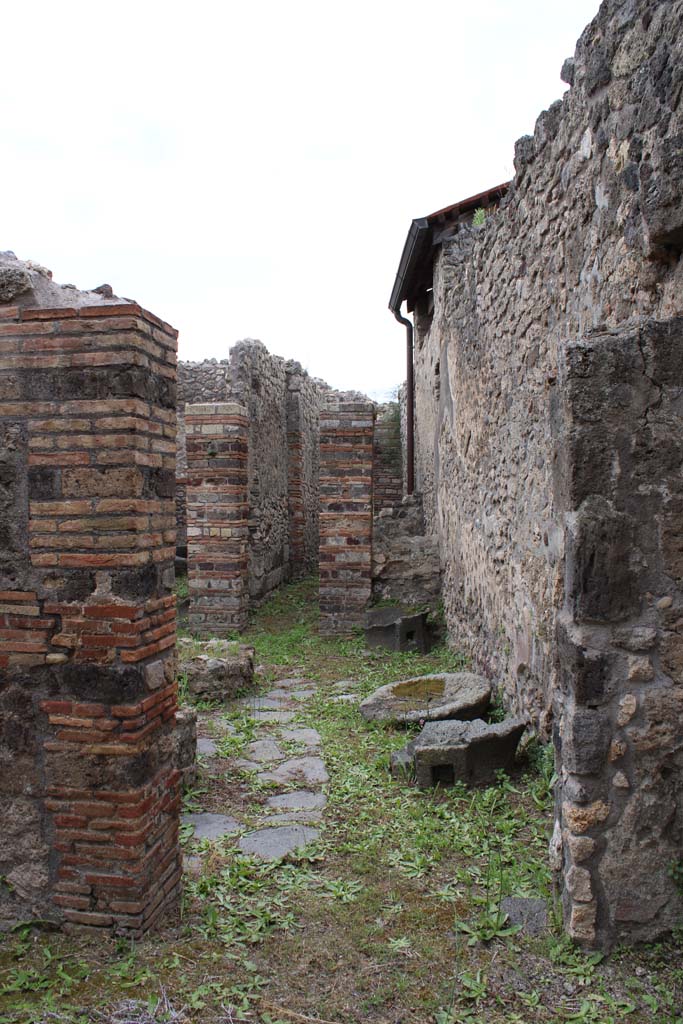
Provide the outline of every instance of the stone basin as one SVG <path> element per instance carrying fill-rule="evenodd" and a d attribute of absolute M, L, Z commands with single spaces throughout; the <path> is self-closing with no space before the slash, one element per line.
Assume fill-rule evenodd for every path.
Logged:
<path fill-rule="evenodd" d="M 428 675 L 400 681 L 383 686 L 363 701 L 360 706 L 361 715 L 368 721 L 382 721 L 397 724 L 407 724 L 448 719 L 471 720 L 481 717 L 489 705 L 491 697 L 491 685 L 486 679 L 473 673 L 462 672 Z"/>

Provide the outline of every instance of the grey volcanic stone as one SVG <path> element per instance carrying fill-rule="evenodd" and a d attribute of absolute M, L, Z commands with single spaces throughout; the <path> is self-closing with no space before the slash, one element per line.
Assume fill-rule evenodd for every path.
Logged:
<path fill-rule="evenodd" d="M 190 786 L 195 783 L 197 771 L 196 766 L 196 756 L 198 748 L 197 733 L 197 716 L 194 710 L 182 708 L 176 712 L 176 724 L 173 734 L 174 762 L 177 769 L 181 771 L 183 785 Z"/>
<path fill-rule="evenodd" d="M 281 750 L 273 740 L 267 739 L 252 742 L 247 748 L 247 753 L 250 758 L 258 762 L 269 762 L 282 760 L 284 756 Z"/>
<path fill-rule="evenodd" d="M 286 728 L 281 730 L 281 735 L 282 739 L 300 743 L 308 747 L 318 747 L 322 744 L 320 735 L 315 729 L 303 727 L 294 728 Z"/>
<path fill-rule="evenodd" d="M 311 810 L 323 808 L 327 804 L 327 799 L 324 794 L 305 790 L 300 790 L 269 797 L 266 802 L 267 806 L 275 809 L 286 810 Z"/>
<path fill-rule="evenodd" d="M 394 754 L 391 759 L 392 774 L 397 777 L 404 775 L 412 757 L 417 784 L 424 788 L 439 785 L 448 785 L 460 780 L 470 784 L 489 784 L 495 780 L 497 770 L 510 770 L 513 764 L 516 748 L 527 724 L 523 719 L 512 718 L 501 723 L 486 723 L 482 719 L 469 722 L 451 721 L 428 722 L 420 734 L 401 751 Z"/>
<path fill-rule="evenodd" d="M 238 832 L 242 827 L 238 821 L 230 816 L 210 813 L 193 813 L 183 815 L 182 819 L 183 823 L 195 825 L 194 838 L 204 838 L 213 839 Z"/>
<path fill-rule="evenodd" d="M 266 710 L 262 711 L 257 710 L 250 713 L 250 717 L 258 722 L 265 723 L 280 723 L 282 724 L 291 722 L 295 716 L 293 712 L 287 711 Z"/>
<path fill-rule="evenodd" d="M 475 719 L 484 712 L 490 703 L 491 685 L 486 679 L 472 673 L 462 672 L 423 676 L 400 681 L 383 686 L 361 703 L 360 712 L 367 721 L 383 721 L 401 724 L 448 719 Z"/>
<path fill-rule="evenodd" d="M 193 695 L 223 700 L 235 697 L 237 693 L 253 684 L 254 671 L 253 648 L 241 645 L 237 654 L 220 658 L 216 658 L 205 655 L 199 655 L 191 659 L 187 664 L 188 689 Z"/>
<path fill-rule="evenodd" d="M 258 778 L 265 781 L 273 781 L 279 783 L 302 782 L 308 785 L 318 785 L 326 783 L 329 779 L 323 760 L 318 757 L 310 756 L 289 759 L 277 768 L 269 772 L 263 772 L 259 774 Z"/>
<path fill-rule="evenodd" d="M 546 932 L 548 925 L 546 900 L 537 898 L 507 897 L 502 900 L 500 907 L 503 914 L 507 914 L 509 925 L 521 925 L 521 933 L 530 936 L 538 936 Z"/>
<path fill-rule="evenodd" d="M 242 699 L 237 702 L 239 706 L 243 707 L 248 710 L 280 710 L 284 703 L 279 699 L 272 699 L 269 697 L 248 697 Z"/>
<path fill-rule="evenodd" d="M 402 607 L 388 607 L 370 610 L 366 616 L 365 635 L 366 644 L 370 648 L 383 648 L 395 651 L 405 651 L 416 650 L 426 654 L 430 646 L 426 625 L 427 611 L 413 613 Z"/>
<path fill-rule="evenodd" d="M 217 746 L 215 741 L 209 738 L 202 737 L 197 740 L 197 754 L 210 756 L 216 753 Z"/>
<path fill-rule="evenodd" d="M 261 829 L 244 835 L 238 842 L 238 847 L 243 853 L 266 860 L 279 860 L 298 849 L 318 838 L 319 830 L 303 825 L 294 824 L 278 827 Z"/>

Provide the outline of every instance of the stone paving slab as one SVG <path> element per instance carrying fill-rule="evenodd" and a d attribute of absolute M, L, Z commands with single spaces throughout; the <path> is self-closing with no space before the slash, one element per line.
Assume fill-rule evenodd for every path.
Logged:
<path fill-rule="evenodd" d="M 237 707 L 242 707 L 248 710 L 280 710 L 283 706 L 283 702 L 280 698 L 275 700 L 268 697 L 245 697 L 236 702 Z"/>
<path fill-rule="evenodd" d="M 267 860 L 278 860 L 311 842 L 319 837 L 319 830 L 302 824 L 295 824 L 269 828 L 264 828 L 245 834 L 238 842 L 238 847 L 243 853 Z"/>
<path fill-rule="evenodd" d="M 217 749 L 217 745 L 214 740 L 204 737 L 199 737 L 197 740 L 197 755 L 203 755 L 210 756 L 216 753 Z"/>
<path fill-rule="evenodd" d="M 307 790 L 299 790 L 269 797 L 266 801 L 266 805 L 271 808 L 293 810 L 310 810 L 323 808 L 327 804 L 327 799 L 324 794 Z"/>
<path fill-rule="evenodd" d="M 263 825 L 271 827 L 292 823 L 320 823 L 322 820 L 322 812 L 314 810 L 312 811 L 292 811 L 275 814 L 263 819 Z"/>
<path fill-rule="evenodd" d="M 261 711 L 257 710 L 252 712 L 250 716 L 257 722 L 270 723 L 279 723 L 283 724 L 288 723 L 294 720 L 295 714 L 289 711 L 279 711 L 269 710 Z"/>
<path fill-rule="evenodd" d="M 300 743 L 306 746 L 313 747 L 319 747 L 321 744 L 321 738 L 319 733 L 315 729 L 304 727 L 283 728 L 280 732 L 282 739 Z"/>
<path fill-rule="evenodd" d="M 285 755 L 274 740 L 270 739 L 255 740 L 247 746 L 246 751 L 249 758 L 258 762 L 271 762 L 283 760 Z"/>
<path fill-rule="evenodd" d="M 259 781 L 271 781 L 283 784 L 291 782 L 302 782 L 310 786 L 320 785 L 330 781 L 322 758 L 314 756 L 304 756 L 287 760 L 278 767 L 270 771 L 259 773 L 258 777 Z"/>
<path fill-rule="evenodd" d="M 235 819 L 226 815 L 210 813 L 190 813 L 182 815 L 182 824 L 194 824 L 194 838 L 199 839 L 203 838 L 214 839 L 240 831 L 244 827 Z"/>

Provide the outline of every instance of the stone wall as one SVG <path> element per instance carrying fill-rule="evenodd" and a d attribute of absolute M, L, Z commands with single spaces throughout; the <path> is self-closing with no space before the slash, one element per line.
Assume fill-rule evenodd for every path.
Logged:
<path fill-rule="evenodd" d="M 186 541 L 185 477 L 186 469 L 184 414 L 184 402 L 210 403 L 232 401 L 245 406 L 248 422 L 248 512 L 249 524 L 248 593 L 251 604 L 258 603 L 286 579 L 313 571 L 317 563 L 319 496 L 318 492 L 319 408 L 328 386 L 308 376 L 298 363 L 271 355 L 260 341 L 246 339 L 232 347 L 229 360 L 179 364 L 179 421 L 177 513 L 179 544 Z"/>
<path fill-rule="evenodd" d="M 65 295 L 43 282 L 32 288 L 33 269 L 17 263 L 9 267 L 9 282 L 24 274 L 30 279 L 16 306 L 0 305 L 0 803 L 3 825 L 0 841 L 0 927 L 35 918 L 54 920 L 68 928 L 100 928 L 139 936 L 176 905 L 180 881 L 178 836 L 179 774 L 172 764 L 176 697 L 175 666 L 175 599 L 173 595 L 176 331 L 133 303 L 87 305 L 81 292 Z M 63 308 L 32 308 L 45 291 L 53 301 L 73 297 L 73 304 Z M 4 266 L 0 267 L 0 285 L 9 285 Z M 101 296 L 86 294 L 91 304 Z"/>
<path fill-rule="evenodd" d="M 416 309 L 416 470 L 429 530 L 438 538 L 443 562 L 445 611 L 454 642 L 469 649 L 477 666 L 502 684 L 508 705 L 528 715 L 545 736 L 554 728 L 561 781 L 554 857 L 563 874 L 566 919 L 572 936 L 602 944 L 657 935 L 679 921 L 683 905 L 668 871 L 681 857 L 683 822 L 678 796 L 683 780 L 683 743 L 680 732 L 680 522 L 680 412 L 676 403 L 683 381 L 678 354 L 683 300 L 681 179 L 683 175 L 682 52 L 683 6 L 679 0 L 606 0 L 562 71 L 573 87 L 538 119 L 534 134 L 516 143 L 514 183 L 498 211 L 441 246 L 434 267 L 434 311 Z"/>
<path fill-rule="evenodd" d="M 372 504 L 374 404 L 364 396 L 351 393 L 345 394 L 329 393 L 320 417 L 320 582 L 319 587 L 320 609 L 320 629 L 323 634 L 349 633 L 353 627 L 362 623 L 371 595 Z"/>
<path fill-rule="evenodd" d="M 398 504 L 382 510 L 373 517 L 372 552 L 372 596 L 375 601 L 388 599 L 395 600 L 408 607 L 425 607 L 436 610 L 441 598 L 441 586 L 439 548 L 437 538 L 432 534 L 425 534 L 421 496 L 415 494 L 406 498 Z"/>
<path fill-rule="evenodd" d="M 320 450 L 319 446 L 320 408 L 328 388 L 321 382 L 310 378 L 297 362 L 286 363 L 287 396 L 286 402 L 288 469 L 289 548 L 290 572 L 293 578 L 299 578 L 317 571 L 319 540 L 319 476 Z"/>

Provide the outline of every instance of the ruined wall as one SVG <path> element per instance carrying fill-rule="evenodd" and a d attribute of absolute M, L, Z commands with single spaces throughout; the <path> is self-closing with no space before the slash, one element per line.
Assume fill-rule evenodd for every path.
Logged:
<path fill-rule="evenodd" d="M 378 406 L 376 415 L 373 448 L 374 469 L 373 500 L 375 514 L 386 508 L 390 508 L 400 503 L 403 495 L 403 454 L 401 432 L 401 415 L 398 402 L 392 402 Z"/>
<path fill-rule="evenodd" d="M 421 496 L 414 494 L 405 498 L 399 504 L 383 509 L 373 517 L 372 549 L 372 595 L 375 600 L 396 600 L 406 607 L 425 607 L 436 609 L 440 601 L 441 593 L 440 563 L 438 541 L 434 535 L 425 533 Z"/>
<path fill-rule="evenodd" d="M 187 405 L 185 415 L 187 457 L 187 507 L 189 624 L 192 632 L 204 637 L 227 636 L 246 627 L 249 603 L 247 562 L 248 558 L 248 421 L 245 408 L 235 403 L 199 403 Z"/>
<path fill-rule="evenodd" d="M 328 395 L 320 416 L 320 535 L 319 568 L 320 630 L 323 634 L 350 633 L 353 627 L 361 624 L 371 596 L 372 505 L 374 404 L 362 394 L 333 392 Z"/>
<path fill-rule="evenodd" d="M 320 408 L 328 388 L 321 382 L 310 378 L 297 362 L 286 362 L 286 381 L 287 387 L 286 406 L 288 459 L 289 554 L 291 576 L 298 578 L 317 571 L 319 540 L 319 474 L 320 452 L 319 446 Z"/>
<path fill-rule="evenodd" d="M 232 347 L 229 360 L 179 363 L 179 421 L 177 514 L 179 543 L 186 543 L 186 469 L 184 403 L 238 402 L 246 408 L 248 420 L 248 481 L 249 525 L 248 592 L 251 603 L 258 603 L 285 579 L 312 571 L 317 564 L 319 495 L 318 491 L 319 409 L 327 385 L 310 377 L 299 364 L 270 354 L 261 342 L 247 339 Z"/>
<path fill-rule="evenodd" d="M 33 308 L 22 303 L 40 300 L 42 288 L 30 288 L 30 279 L 16 306 L 0 305 L 0 700 L 0 926 L 37 918 L 54 920 L 70 928 L 92 927 L 140 935 L 173 907 L 179 893 L 180 861 L 178 842 L 179 774 L 172 764 L 177 686 L 175 679 L 175 600 L 173 596 L 176 331 L 133 303 L 86 306 L 80 293 L 69 308 Z M 24 266 L 9 266 L 9 280 L 24 272 Z M 10 285 L 0 266 L 0 285 Z"/>
<path fill-rule="evenodd" d="M 683 780 L 678 693 L 682 681 L 676 630 L 682 604 L 679 573 L 680 419 L 675 397 L 683 385 L 677 354 L 683 300 L 681 179 L 683 171 L 682 3 L 607 1 L 563 70 L 572 87 L 516 146 L 514 185 L 498 212 L 444 245 L 435 267 L 433 319 L 416 314 L 416 484 L 424 493 L 428 526 L 438 537 L 444 566 L 444 603 L 453 639 L 470 649 L 478 665 L 502 682 L 509 703 L 547 730 L 554 719 L 561 777 L 556 854 L 563 869 L 566 917 L 571 935 L 600 943 L 657 935 L 675 922 L 683 908 L 667 869 L 680 859 L 683 825 L 676 794 Z"/>
<path fill-rule="evenodd" d="M 228 401 L 230 392 L 230 377 L 229 360 L 218 360 L 212 359 L 203 361 L 178 362 L 177 373 L 177 387 L 178 391 L 177 412 L 176 518 L 177 522 L 177 545 L 184 548 L 187 543 L 186 498 L 186 474 L 187 468 L 185 418 L 185 404 Z"/>

